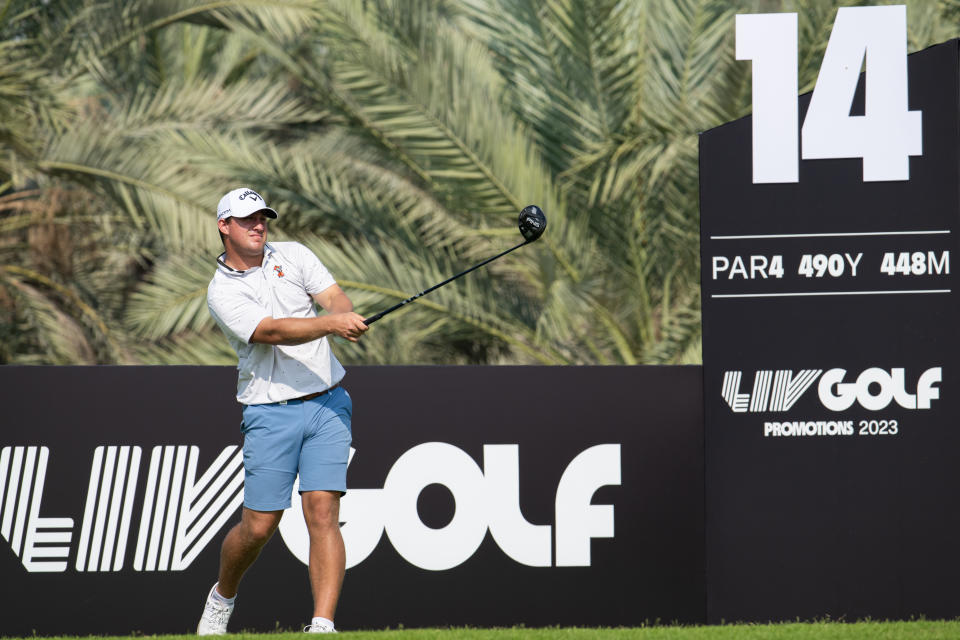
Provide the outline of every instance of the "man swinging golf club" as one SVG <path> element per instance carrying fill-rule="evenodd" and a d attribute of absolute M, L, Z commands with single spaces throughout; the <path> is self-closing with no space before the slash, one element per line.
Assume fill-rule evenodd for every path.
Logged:
<path fill-rule="evenodd" d="M 284 510 L 290 506 L 293 483 L 299 473 L 299 491 L 310 540 L 309 573 L 314 602 L 313 622 L 304 630 L 317 633 L 334 632 L 334 615 L 344 575 L 345 549 L 339 526 L 339 501 L 346 488 L 346 471 L 351 440 L 352 403 L 347 391 L 338 385 L 346 372 L 331 351 L 326 337 L 332 333 L 355 343 L 368 327 L 326 268 L 310 250 L 297 242 L 267 242 L 268 220 L 278 217 L 258 193 L 246 187 L 229 191 L 218 203 L 217 222 L 225 250 L 217 259 L 217 269 L 209 286 L 207 299 L 210 312 L 238 355 L 237 401 L 242 404 L 243 426 L 244 500 L 241 521 L 228 532 L 222 546 L 218 582 L 210 589 L 197 631 L 200 635 L 224 635 L 242 576 L 276 530 Z M 317 316 L 314 301 L 329 313 Z"/>

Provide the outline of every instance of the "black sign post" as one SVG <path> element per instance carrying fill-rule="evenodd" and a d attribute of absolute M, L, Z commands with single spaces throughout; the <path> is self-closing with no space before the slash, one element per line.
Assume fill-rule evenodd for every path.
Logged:
<path fill-rule="evenodd" d="M 922 117 L 922 152 L 910 151 L 908 179 L 871 180 L 865 158 L 808 158 L 801 149 L 797 182 L 757 181 L 756 128 L 750 116 L 704 133 L 700 139 L 707 531 L 708 621 L 861 618 L 954 617 L 960 613 L 960 544 L 958 451 L 960 446 L 956 381 L 959 311 L 955 275 L 960 204 L 958 41 L 954 40 L 908 56 L 908 106 L 915 123 Z M 868 43 L 866 81 L 862 73 L 848 115 L 875 116 L 882 108 L 868 93 L 881 83 L 883 68 L 872 70 Z M 811 94 L 799 97 L 799 122 L 810 127 Z M 886 136 L 867 141 L 882 152 Z M 891 130 L 885 134 L 893 141 L 903 132 Z M 754 94 L 759 75 L 754 65 Z"/>

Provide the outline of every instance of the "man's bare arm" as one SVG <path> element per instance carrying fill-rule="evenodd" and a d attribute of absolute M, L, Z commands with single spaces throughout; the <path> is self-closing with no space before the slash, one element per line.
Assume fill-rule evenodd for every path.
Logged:
<path fill-rule="evenodd" d="M 353 304 L 345 293 L 336 283 L 326 289 L 318 293 L 312 295 L 312 297 L 323 309 L 332 314 L 348 312 L 353 311 Z"/>
<path fill-rule="evenodd" d="M 357 342 L 361 334 L 369 328 L 362 322 L 363 317 L 353 312 L 353 304 L 338 285 L 334 284 L 323 291 L 311 296 L 328 314 L 312 318 L 264 318 L 257 327 L 250 339 L 250 343 L 258 343 L 280 345 L 299 345 L 332 334 L 342 337 L 352 342 Z"/>
<path fill-rule="evenodd" d="M 249 342 L 278 345 L 299 345 L 332 334 L 342 337 L 352 342 L 357 342 L 358 337 L 368 328 L 364 323 L 361 315 L 351 312 L 324 315 L 313 318 L 264 318 L 258 325 L 251 337 Z"/>

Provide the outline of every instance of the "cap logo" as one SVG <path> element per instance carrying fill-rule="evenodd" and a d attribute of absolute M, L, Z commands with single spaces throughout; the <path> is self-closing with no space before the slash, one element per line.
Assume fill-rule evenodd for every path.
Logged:
<path fill-rule="evenodd" d="M 243 201 L 248 195 L 254 200 L 262 200 L 262 198 L 255 192 L 251 190 L 247 190 L 242 194 L 237 199 Z"/>

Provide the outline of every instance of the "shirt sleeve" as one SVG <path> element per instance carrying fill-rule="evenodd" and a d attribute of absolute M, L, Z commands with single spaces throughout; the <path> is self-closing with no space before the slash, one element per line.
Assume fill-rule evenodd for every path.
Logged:
<path fill-rule="evenodd" d="M 211 286 L 208 292 L 208 307 L 215 321 L 227 337 L 243 343 L 248 343 L 260 322 L 267 317 L 272 317 L 271 313 L 256 300 L 251 293 L 236 289 L 222 289 Z"/>
<path fill-rule="evenodd" d="M 301 266 L 303 275 L 303 281 L 306 292 L 311 295 L 322 292 L 337 282 L 328 270 L 311 250 L 303 245 L 299 245 Z"/>

